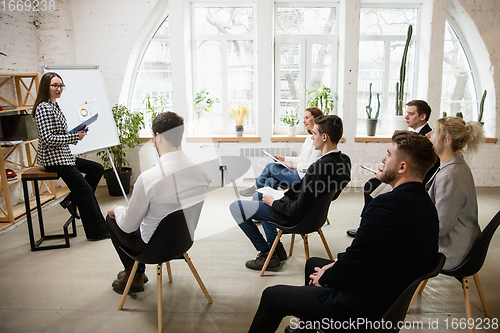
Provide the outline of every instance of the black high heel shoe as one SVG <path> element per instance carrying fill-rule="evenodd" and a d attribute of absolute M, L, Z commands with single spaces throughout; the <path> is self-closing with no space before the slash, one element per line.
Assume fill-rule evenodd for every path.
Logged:
<path fill-rule="evenodd" d="M 65 199 L 60 204 L 63 208 L 67 209 L 74 218 L 79 219 L 80 219 L 80 216 L 77 211 L 76 206 L 72 201 Z"/>

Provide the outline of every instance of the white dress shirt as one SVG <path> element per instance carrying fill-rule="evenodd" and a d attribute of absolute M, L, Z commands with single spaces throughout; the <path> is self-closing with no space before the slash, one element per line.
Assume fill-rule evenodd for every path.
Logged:
<path fill-rule="evenodd" d="M 139 228 L 143 242 L 148 243 L 161 220 L 169 214 L 178 210 L 190 207 L 204 200 L 210 180 L 204 170 L 190 159 L 181 151 L 173 151 L 160 156 L 158 163 L 150 169 L 144 172 L 137 178 L 128 207 L 119 206 L 114 209 L 116 223 L 125 233 L 132 233 Z M 195 226 L 188 226 L 193 237 Z"/>
<path fill-rule="evenodd" d="M 299 156 L 295 157 L 285 157 L 285 162 L 290 163 L 296 165 L 298 174 L 302 179 L 310 165 L 316 161 L 321 155 L 321 151 L 315 149 L 313 145 L 313 141 L 311 136 L 307 136 L 302 146 L 301 151 Z"/>

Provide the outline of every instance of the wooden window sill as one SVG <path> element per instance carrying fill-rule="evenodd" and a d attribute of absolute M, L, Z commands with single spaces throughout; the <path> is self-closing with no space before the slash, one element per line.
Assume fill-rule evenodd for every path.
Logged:
<path fill-rule="evenodd" d="M 391 137 L 381 136 L 374 136 L 372 137 L 365 136 L 361 137 L 355 137 L 355 142 L 379 142 L 388 143 L 392 142 Z M 496 138 L 486 138 L 484 143 L 497 143 L 498 139 Z"/>
<path fill-rule="evenodd" d="M 186 137 L 186 141 L 189 142 L 260 142 L 261 138 L 257 136 L 247 135 L 243 135 L 242 137 L 232 136 L 213 136 L 215 137 L 207 136 L 190 136 Z"/>

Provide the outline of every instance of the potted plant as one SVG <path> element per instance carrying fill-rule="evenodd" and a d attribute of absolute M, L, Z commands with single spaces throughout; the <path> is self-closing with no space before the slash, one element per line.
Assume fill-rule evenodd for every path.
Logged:
<path fill-rule="evenodd" d="M 130 178 L 133 170 L 124 166 L 129 165 L 126 157 L 126 148 L 132 149 L 137 145 L 141 143 L 139 136 L 139 130 L 144 127 L 144 115 L 140 112 L 132 112 L 124 105 L 117 104 L 111 109 L 116 126 L 120 143 L 119 145 L 108 148 L 114 165 L 115 165 L 126 194 L 130 193 Z M 96 154 L 101 158 L 105 171 L 104 175 L 108 187 L 108 191 L 111 196 L 120 196 L 122 193 L 108 155 L 107 151 L 101 151 Z"/>
<path fill-rule="evenodd" d="M 290 114 L 287 110 L 282 122 L 289 126 L 287 127 L 288 131 L 288 136 L 293 136 L 295 135 L 296 125 L 298 125 L 299 121 L 299 120 L 295 112 L 294 111 L 290 111 Z"/>
<path fill-rule="evenodd" d="M 236 126 L 235 128 L 236 132 L 236 136 L 241 137 L 243 134 L 243 124 L 246 117 L 250 112 L 250 111 L 247 106 L 241 105 L 237 105 L 239 106 L 228 106 L 229 110 L 229 113 L 233 118 L 235 122 Z"/>
<path fill-rule="evenodd" d="M 394 121 L 396 129 L 406 129 L 407 127 L 406 121 L 403 116 L 404 100 L 404 88 L 406 76 L 406 68 L 407 56 L 411 40 L 413 30 L 413 26 L 409 24 L 407 35 L 407 37 L 403 53 L 401 65 L 400 69 L 400 73 L 399 82 L 396 83 L 396 98 L 395 107 L 396 109 Z"/>
<path fill-rule="evenodd" d="M 212 108 L 214 103 L 218 103 L 220 102 L 219 98 L 213 99 L 209 98 L 209 92 L 206 91 L 206 87 L 199 92 L 195 94 L 194 106 L 197 113 L 198 118 L 202 117 L 205 111 L 206 112 L 210 112 L 210 108 Z"/>
<path fill-rule="evenodd" d="M 153 97 L 149 95 L 143 99 L 143 103 L 147 111 L 147 113 L 151 115 L 151 124 L 158 114 L 167 110 L 168 106 L 168 102 L 166 97 L 165 96 L 161 96 Z"/>
<path fill-rule="evenodd" d="M 313 95 L 313 98 L 308 100 L 307 105 L 311 107 L 315 106 L 320 108 L 324 113 L 326 115 L 330 114 L 334 110 L 336 101 L 338 100 L 338 95 L 329 88 L 327 87 L 320 81 L 317 88 L 310 88 L 307 92 L 308 95 Z"/>
<path fill-rule="evenodd" d="M 368 104 L 365 108 L 365 111 L 368 117 L 367 122 L 367 135 L 370 136 L 375 136 L 377 127 L 378 119 L 380 112 L 380 104 L 379 93 L 377 93 L 377 99 L 378 105 L 377 110 L 373 118 L 372 115 L 372 109 L 371 105 L 372 93 L 372 83 L 370 83 L 369 90 L 369 95 Z"/>

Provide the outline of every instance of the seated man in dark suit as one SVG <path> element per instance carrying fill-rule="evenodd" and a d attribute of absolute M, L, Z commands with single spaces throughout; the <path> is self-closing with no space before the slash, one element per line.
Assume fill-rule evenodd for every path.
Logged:
<path fill-rule="evenodd" d="M 408 127 L 412 128 L 415 132 L 424 136 L 432 130 L 428 123 L 429 118 L 431 114 L 431 109 L 427 102 L 420 100 L 412 100 L 406 104 L 407 108 L 405 117 Z M 364 186 L 364 206 L 362 212 L 363 213 L 368 205 L 373 199 L 371 193 L 382 183 L 375 177 L 367 181 Z M 440 164 L 439 159 L 427 173 L 424 178 L 423 183 L 425 185 L 435 173 Z M 348 229 L 346 234 L 352 237 L 355 237 L 357 229 Z"/>
<path fill-rule="evenodd" d="M 407 286 L 417 278 L 432 269 L 432 265 L 438 252 L 438 242 L 439 224 L 437 212 L 422 183 L 425 174 L 436 161 L 436 156 L 431 143 L 427 138 L 413 132 L 401 131 L 394 134 L 386 157 L 382 161 L 385 167 L 377 172 L 377 178 L 393 187 L 392 191 L 378 196 L 374 199 L 363 214 L 357 236 L 345 252 L 337 254 L 337 261 L 311 257 L 306 264 L 306 286 L 292 286 L 280 285 L 269 287 L 264 290 L 258 309 L 249 332 L 275 332 L 284 316 L 292 315 L 301 319 L 292 319 L 288 331 L 310 327 L 329 331 L 337 325 L 352 321 L 356 323 L 358 318 L 373 321 L 378 321 L 385 312 Z M 363 331 L 370 328 L 356 325 L 353 328 Z"/>
<path fill-rule="evenodd" d="M 297 224 L 310 210 L 322 195 L 335 191 L 335 199 L 350 180 L 351 164 L 349 157 L 338 150 L 337 145 L 343 134 L 342 120 L 335 115 L 316 117 L 312 136 L 314 148 L 321 151 L 322 156 L 308 168 L 305 176 L 285 193 L 281 199 L 275 200 L 271 195 L 264 195 L 262 201 L 235 201 L 230 206 L 230 210 L 233 217 L 259 252 L 256 259 L 247 261 L 245 267 L 256 270 L 261 270 L 268 255 L 277 233 L 276 229 L 265 221 L 273 221 L 283 225 L 292 226 Z M 287 255 L 280 241 L 268 267 L 272 268 L 280 266 L 280 261 L 286 260 Z M 262 221 L 267 240 L 262 235 L 255 224 L 253 219 Z"/>

